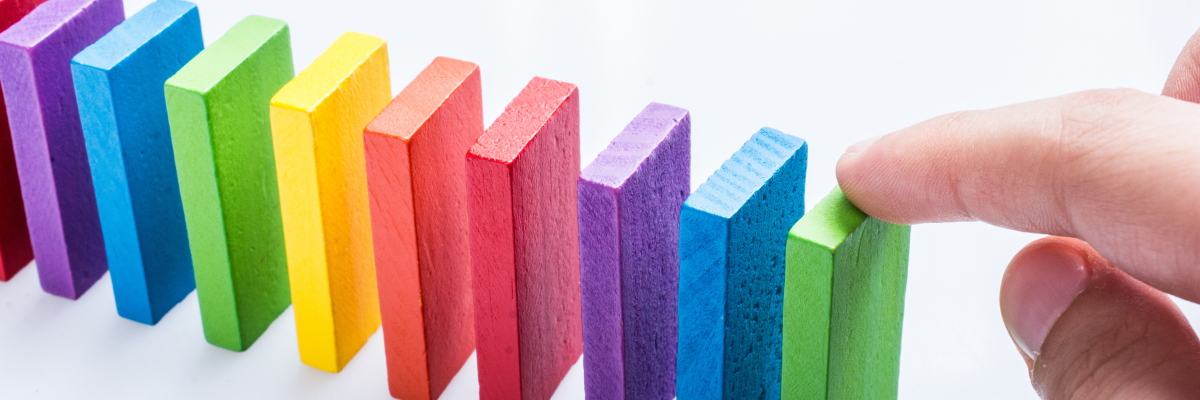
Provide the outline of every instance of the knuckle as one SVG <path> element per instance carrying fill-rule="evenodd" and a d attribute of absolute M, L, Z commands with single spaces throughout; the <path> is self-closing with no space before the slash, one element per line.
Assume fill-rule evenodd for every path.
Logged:
<path fill-rule="evenodd" d="M 980 111 L 968 110 L 954 112 L 936 117 L 929 121 L 942 131 L 949 132 L 961 131 L 965 129 L 979 124 L 980 115 Z"/>
<path fill-rule="evenodd" d="M 1059 115 L 1061 127 L 1059 131 L 1066 139 L 1093 139 L 1099 135 L 1110 134 L 1124 127 L 1146 107 L 1153 95 L 1133 89 L 1095 89 L 1068 95 Z"/>

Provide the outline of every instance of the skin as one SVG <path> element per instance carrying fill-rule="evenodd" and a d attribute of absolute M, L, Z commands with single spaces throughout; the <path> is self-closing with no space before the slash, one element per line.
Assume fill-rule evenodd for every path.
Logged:
<path fill-rule="evenodd" d="M 1005 273 L 1000 296 L 1002 315 L 1018 350 L 1029 366 L 1032 385 L 1044 399 L 1093 399 L 1116 398 L 1158 399 L 1193 398 L 1200 394 L 1200 339 L 1166 293 L 1200 303 L 1200 104 L 1200 31 L 1190 39 L 1172 70 L 1161 96 L 1128 89 L 1093 90 L 982 111 L 965 111 L 942 116 L 850 147 L 837 164 L 837 178 L 847 197 L 867 213 L 890 222 L 904 224 L 978 220 L 1011 229 L 1052 235 L 1032 243 L 1015 256 Z"/>

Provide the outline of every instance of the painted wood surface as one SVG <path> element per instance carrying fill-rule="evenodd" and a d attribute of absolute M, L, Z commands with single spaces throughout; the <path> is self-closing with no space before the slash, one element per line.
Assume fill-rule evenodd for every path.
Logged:
<path fill-rule="evenodd" d="M 373 231 L 390 392 L 394 398 L 419 400 L 438 398 L 475 349 L 475 336 L 465 162 L 466 153 L 483 132 L 480 70 L 477 64 L 438 56 L 368 125 L 364 135 Z"/>
<path fill-rule="evenodd" d="M 576 186 L 580 171 L 578 91 L 574 85 L 535 77 L 475 143 L 468 154 L 467 163 L 472 264 L 474 272 L 477 354 L 481 399 L 547 400 L 582 352 Z"/>
<path fill-rule="evenodd" d="M 118 313 L 125 318 L 153 325 L 195 288 L 195 284 L 172 146 L 163 88 L 164 82 L 203 49 L 198 8 L 192 3 L 179 0 L 159 0 L 148 5 L 73 58 L 72 71 L 99 214 Z"/>
<path fill-rule="evenodd" d="M 245 351 L 291 303 L 270 123 L 270 98 L 294 76 L 289 30 L 285 22 L 255 15 L 242 20 L 165 82 L 165 93 L 176 164 L 205 335 L 209 343 L 235 351 Z"/>
<path fill-rule="evenodd" d="M 0 282 L 7 281 L 31 262 L 34 256 L 20 187 L 16 161 L 13 152 L 13 142 L 4 99 L 0 95 L 0 221 L 11 221 L 0 226 Z M 46 0 L 0 0 L 0 32 L 6 30 Z"/>
<path fill-rule="evenodd" d="M 787 236 L 787 268 L 784 307 L 784 352 L 782 382 L 784 399 L 828 398 L 833 399 L 896 399 L 898 388 L 900 345 L 907 271 L 910 227 L 890 224 L 866 215 L 849 202 L 839 188 L 835 189 L 794 225 Z"/>
<path fill-rule="evenodd" d="M 307 68 L 279 91 L 271 100 L 271 121 L 291 287 L 301 359 L 305 364 L 329 372 L 340 372 L 379 327 L 380 320 L 363 147 L 363 129 L 389 101 L 391 92 L 387 46 L 383 39 L 350 31 L 339 38 Z"/>
<path fill-rule="evenodd" d="M 51 0 L 38 7 L 0 35 L 0 84 L 3 88 L 27 222 L 41 285 L 46 292 L 75 300 L 89 289 L 108 269 L 96 202 L 70 69 L 70 59 L 125 19 L 121 0 Z"/>
<path fill-rule="evenodd" d="M 680 208 L 690 191 L 690 118 L 688 110 L 652 102 L 582 171 L 578 184 L 585 389 L 588 399 L 673 399 L 675 394 L 675 380 Z"/>
<path fill-rule="evenodd" d="M 803 140 L 769 128 L 764 128 L 753 136 L 684 202 L 680 219 L 679 335 L 677 373 L 677 395 L 680 400 L 727 398 L 779 398 L 785 244 L 788 229 L 802 214 L 807 161 L 807 145 Z"/>

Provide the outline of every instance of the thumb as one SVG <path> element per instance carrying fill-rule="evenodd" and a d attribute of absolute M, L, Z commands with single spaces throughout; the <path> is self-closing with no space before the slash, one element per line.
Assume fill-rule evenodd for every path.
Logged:
<path fill-rule="evenodd" d="M 1000 295 L 1002 316 L 1010 334 L 1030 366 L 1031 381 L 1040 395 L 1045 399 L 1094 398 L 1128 398 L 1151 399 L 1194 398 L 1200 390 L 1200 341 L 1180 311 L 1166 295 L 1115 268 L 1085 242 L 1072 238 L 1049 237 L 1031 243 L 1015 256 L 1005 273 Z"/>

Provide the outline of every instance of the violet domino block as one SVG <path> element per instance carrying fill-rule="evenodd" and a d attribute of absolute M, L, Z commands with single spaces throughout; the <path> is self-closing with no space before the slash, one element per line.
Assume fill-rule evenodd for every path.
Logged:
<path fill-rule="evenodd" d="M 678 242 L 680 209 L 690 190 L 690 119 L 688 110 L 651 102 L 582 173 L 578 183 L 585 386 L 587 399 L 671 399 L 675 396 L 676 306 L 679 264 Z"/>
<path fill-rule="evenodd" d="M 40 281 L 44 291 L 76 300 L 107 271 L 106 254 L 70 68 L 72 57 L 107 33 L 124 19 L 122 0 L 52 0 L 43 4 L 0 35 L 0 76 L 12 132 L 14 151 Z"/>

